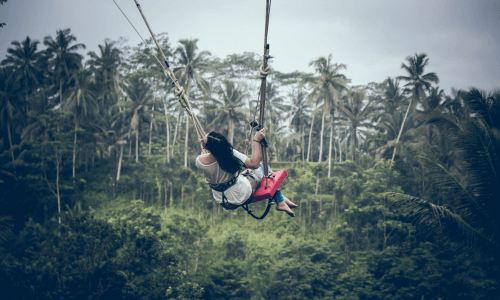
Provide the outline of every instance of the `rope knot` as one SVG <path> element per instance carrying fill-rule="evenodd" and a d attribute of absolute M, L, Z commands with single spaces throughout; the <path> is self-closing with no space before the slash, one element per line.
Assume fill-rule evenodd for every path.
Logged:
<path fill-rule="evenodd" d="M 181 85 L 180 88 L 177 88 L 176 86 L 175 91 L 175 95 L 180 98 L 184 98 L 183 97 L 185 93 L 185 91 L 183 87 Z"/>
<path fill-rule="evenodd" d="M 185 94 L 185 91 L 183 87 L 181 85 L 180 88 L 175 87 L 175 94 L 178 98 L 179 96 L 179 101 L 184 108 L 188 107 L 188 105 L 184 98 Z"/>
<path fill-rule="evenodd" d="M 264 69 L 264 67 L 265 66 L 261 65 L 259 70 L 260 72 L 259 76 L 261 79 L 265 79 L 269 73 L 270 67 L 270 65 L 266 65 L 268 66 Z"/>

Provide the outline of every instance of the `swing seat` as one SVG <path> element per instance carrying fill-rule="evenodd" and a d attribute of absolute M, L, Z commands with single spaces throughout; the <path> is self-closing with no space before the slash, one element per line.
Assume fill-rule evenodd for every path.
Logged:
<path fill-rule="evenodd" d="M 253 195 L 253 202 L 257 202 L 263 200 L 268 199 L 273 197 L 283 181 L 287 176 L 287 170 L 280 170 L 282 171 L 273 172 L 271 176 L 273 178 L 268 178 L 268 187 L 266 190 L 265 183 L 265 178 L 263 178 L 259 187 Z"/>

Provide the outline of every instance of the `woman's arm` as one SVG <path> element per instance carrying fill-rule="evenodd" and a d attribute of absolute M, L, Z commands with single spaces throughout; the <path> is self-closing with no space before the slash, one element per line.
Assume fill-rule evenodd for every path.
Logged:
<path fill-rule="evenodd" d="M 263 128 L 263 129 L 257 132 L 254 138 L 254 141 L 252 141 L 252 154 L 251 158 L 247 159 L 246 158 L 245 165 L 247 167 L 253 169 L 257 169 L 259 166 L 260 162 L 261 150 L 261 146 L 259 142 L 265 137 L 265 128 Z"/>

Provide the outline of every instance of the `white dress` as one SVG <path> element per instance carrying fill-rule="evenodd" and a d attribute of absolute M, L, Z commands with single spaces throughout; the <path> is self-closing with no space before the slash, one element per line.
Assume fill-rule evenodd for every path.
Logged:
<path fill-rule="evenodd" d="M 250 182 L 240 174 L 236 183 L 224 192 L 228 202 L 235 205 L 240 205 L 250 198 L 252 194 L 252 188 Z M 209 165 L 202 164 L 199 160 L 200 155 L 196 159 L 196 165 L 203 174 L 207 183 L 216 184 L 224 183 L 232 179 L 234 175 L 226 172 L 221 169 L 217 161 Z M 233 155 L 244 163 L 248 157 L 239 151 L 233 149 Z M 213 196 L 218 203 L 222 203 L 222 192 L 212 190 Z"/>

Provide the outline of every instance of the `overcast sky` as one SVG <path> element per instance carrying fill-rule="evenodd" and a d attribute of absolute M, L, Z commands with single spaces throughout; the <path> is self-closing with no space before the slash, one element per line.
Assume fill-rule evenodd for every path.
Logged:
<path fill-rule="evenodd" d="M 449 93 L 452 87 L 466 89 L 472 86 L 488 91 L 500 88 L 500 0 L 379 0 L 351 0 L 347 1 L 325 0 L 272 0 L 268 42 L 270 42 L 274 68 L 282 72 L 302 71 L 315 72 L 307 63 L 321 56 L 333 55 L 333 62 L 344 63 L 348 67 L 344 74 L 356 85 L 382 81 L 389 76 L 393 77 L 404 75 L 401 64 L 407 56 L 423 52 L 427 54 L 430 60 L 425 72 L 436 72 L 440 79 L 439 86 Z M 183 0 L 179 1 L 141 0 L 139 2 L 155 33 L 167 32 L 173 45 L 180 39 L 198 38 L 200 50 L 209 50 L 213 55 L 223 58 L 228 54 L 248 52 L 262 53 L 264 34 L 265 0 Z M 0 21 L 7 24 L 0 32 L 0 60 L 5 57 L 7 49 L 14 40 L 20 41 L 29 36 L 42 42 L 46 35 L 55 36 L 56 30 L 70 28 L 80 43 L 84 43 L 88 47 L 84 52 L 97 51 L 97 44 L 103 44 L 105 37 L 117 41 L 121 36 L 129 40 L 128 45 L 138 45 L 140 39 L 111 0 L 9 0 L 0 9 Z M 132 0 L 116 0 L 144 37 L 150 36 Z"/>

